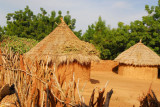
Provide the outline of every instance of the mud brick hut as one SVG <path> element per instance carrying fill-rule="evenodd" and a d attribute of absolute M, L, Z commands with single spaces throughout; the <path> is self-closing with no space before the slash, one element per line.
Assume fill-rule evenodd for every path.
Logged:
<path fill-rule="evenodd" d="M 101 60 L 98 62 L 92 62 L 91 65 L 91 71 L 102 72 L 114 72 L 114 71 L 117 67 L 119 64 L 117 61 L 109 60 Z"/>
<path fill-rule="evenodd" d="M 91 65 L 91 61 L 97 61 L 99 60 L 98 53 L 94 46 L 91 44 L 80 40 L 71 30 L 68 26 L 63 20 L 63 18 L 61 18 L 61 23 L 47 36 L 34 47 L 28 52 L 25 55 L 24 53 L 24 58 L 25 62 L 31 65 L 32 65 L 33 62 L 38 62 L 38 64 L 42 63 L 43 62 L 46 64 L 48 64 L 48 67 L 53 70 L 55 68 L 56 70 L 54 71 L 58 72 L 58 75 L 62 76 L 66 75 L 66 79 L 71 78 L 73 77 L 73 71 L 75 75 L 75 79 L 80 78 L 80 81 L 86 81 L 90 80 L 90 73 Z"/>
<path fill-rule="evenodd" d="M 118 74 L 128 77 L 134 78 L 145 79 L 156 79 L 158 76 L 158 67 L 160 64 L 160 57 L 153 51 L 142 43 L 141 44 L 141 39 L 140 42 L 136 44 L 120 54 L 120 55 L 114 60 L 119 62 Z"/>

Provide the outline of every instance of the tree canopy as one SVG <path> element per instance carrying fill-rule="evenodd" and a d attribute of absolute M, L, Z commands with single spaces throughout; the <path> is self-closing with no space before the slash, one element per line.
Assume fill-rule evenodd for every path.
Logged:
<path fill-rule="evenodd" d="M 51 12 L 49 15 L 45 9 L 41 8 L 40 9 L 41 12 L 36 15 L 33 12 L 29 7 L 30 6 L 26 6 L 24 10 L 15 11 L 14 13 L 8 13 L 6 17 L 7 19 L 7 26 L 4 27 L 5 34 L 10 36 L 15 35 L 19 37 L 31 38 L 33 39 L 40 40 L 42 39 L 52 31 L 60 22 L 60 17 L 62 17 L 62 12 L 60 11 L 58 11 L 58 15 L 57 16 L 55 11 L 51 11 Z M 76 19 L 72 19 L 69 13 L 69 11 L 67 11 L 67 15 L 64 16 L 64 20 L 75 33 L 77 36 L 81 35 L 81 31 L 74 31 L 75 27 Z M 1 31 L 1 26 L 0 29 Z"/>
<path fill-rule="evenodd" d="M 142 21 L 138 20 L 136 20 L 130 23 L 130 25 L 124 25 L 123 21 L 118 23 L 118 28 L 115 28 L 111 29 L 110 26 L 106 26 L 106 24 L 104 20 L 103 21 L 101 17 L 99 17 L 98 21 L 93 24 L 88 26 L 88 28 L 82 37 L 83 40 L 93 43 L 100 52 L 101 58 L 102 59 L 114 59 L 119 54 L 130 47 L 136 43 L 140 41 L 140 39 L 141 39 L 143 43 L 149 47 L 158 54 L 160 54 L 160 0 L 159 0 L 157 6 L 153 6 L 149 7 L 147 4 L 145 7 L 146 12 L 147 10 L 148 15 L 142 17 Z"/>

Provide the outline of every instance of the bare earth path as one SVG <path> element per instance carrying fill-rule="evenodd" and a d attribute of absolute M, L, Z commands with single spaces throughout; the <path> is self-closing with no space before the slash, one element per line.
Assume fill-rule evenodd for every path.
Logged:
<path fill-rule="evenodd" d="M 138 107 L 139 105 L 139 100 L 138 102 L 139 97 L 143 95 L 143 92 L 145 95 L 148 91 L 151 84 L 152 82 L 152 89 L 155 93 L 159 101 L 160 101 L 160 79 L 154 80 L 147 80 L 133 79 L 124 77 L 112 72 L 97 72 L 99 71 L 93 72 L 92 70 L 91 75 L 91 83 L 89 82 L 87 83 L 83 93 L 85 100 L 85 102 L 90 102 L 88 101 L 92 92 L 92 91 L 95 87 L 99 87 L 100 88 L 104 87 L 104 86 L 108 79 L 109 81 L 109 83 L 106 89 L 106 92 L 107 92 L 111 89 L 113 89 L 114 92 L 111 98 L 110 105 L 110 107 L 133 107 L 134 104 L 136 106 L 134 107 Z M 104 94 L 106 95 L 106 93 Z"/>

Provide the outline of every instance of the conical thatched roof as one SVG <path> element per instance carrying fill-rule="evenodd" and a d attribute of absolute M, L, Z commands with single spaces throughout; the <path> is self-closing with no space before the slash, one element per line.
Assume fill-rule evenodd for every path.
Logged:
<path fill-rule="evenodd" d="M 117 61 L 122 64 L 130 65 L 141 66 L 156 66 L 160 65 L 160 57 L 153 51 L 142 43 L 141 44 L 141 40 L 139 43 L 135 44 L 135 45 L 130 47 L 130 48 L 123 52 L 119 55 L 117 56 L 119 57 L 115 58 L 115 61 Z"/>
<path fill-rule="evenodd" d="M 77 61 L 82 64 L 85 63 L 90 63 L 91 61 L 95 61 L 99 60 L 98 55 L 99 55 L 97 51 L 93 45 L 89 43 L 82 41 L 74 34 L 68 26 L 63 20 L 61 17 L 61 23 L 47 36 L 34 47 L 28 52 L 25 54 L 24 55 L 25 60 L 27 60 L 29 59 L 33 61 L 39 61 L 43 60 L 44 62 L 48 62 L 47 61 L 55 63 L 59 65 L 60 63 Z"/>

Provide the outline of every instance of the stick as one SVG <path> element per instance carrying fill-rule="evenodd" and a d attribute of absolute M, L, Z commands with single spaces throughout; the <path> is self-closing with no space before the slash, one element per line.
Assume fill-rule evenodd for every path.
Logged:
<path fill-rule="evenodd" d="M 78 77 L 77 88 L 78 93 L 80 100 L 80 102 L 82 102 L 81 97 L 79 90 L 79 79 Z"/>
<path fill-rule="evenodd" d="M 158 101 L 156 96 L 153 90 L 151 90 L 151 91 L 156 102 L 158 105 Z"/>
<path fill-rule="evenodd" d="M 49 96 L 49 90 L 48 83 L 46 87 L 48 88 L 46 90 L 47 94 L 46 107 L 49 107 L 49 100 L 48 102 Z"/>
<path fill-rule="evenodd" d="M 20 107 L 23 107 L 21 105 L 21 101 L 20 101 L 17 91 L 15 86 L 15 93 Z"/>
<path fill-rule="evenodd" d="M 58 89 L 61 93 L 64 98 L 66 98 L 65 94 L 64 93 L 61 88 L 56 76 L 54 72 L 53 74 L 54 78 L 56 85 L 57 83 Z"/>
<path fill-rule="evenodd" d="M 53 95 L 59 102 L 64 103 L 66 101 L 61 100 L 57 97 L 56 96 L 52 91 L 51 89 L 52 96 Z M 70 103 L 66 103 L 69 105 L 75 107 L 73 106 L 77 106 Z"/>
<path fill-rule="evenodd" d="M 26 71 L 19 69 L 10 69 L 8 70 L 15 71 L 20 71 L 26 73 L 26 74 L 31 76 L 34 77 L 40 81 L 44 84 L 46 84 L 46 82 L 45 82 L 36 76 L 26 72 Z"/>
<path fill-rule="evenodd" d="M 89 106 L 90 107 L 94 107 L 94 103 L 93 105 L 94 101 L 94 98 L 95 90 L 94 88 L 90 99 Z"/>
<path fill-rule="evenodd" d="M 109 82 L 110 81 L 107 81 L 104 87 L 105 88 L 106 88 Z"/>
<path fill-rule="evenodd" d="M 41 107 L 43 107 L 44 103 L 44 98 L 45 100 L 44 96 L 45 98 L 45 92 L 43 92 L 43 96 L 42 103 Z"/>
<path fill-rule="evenodd" d="M 109 107 L 109 102 L 111 97 L 113 93 L 113 92 L 112 88 L 108 93 L 107 91 L 106 100 L 104 104 L 104 107 Z"/>
<path fill-rule="evenodd" d="M 81 91 L 83 92 L 84 89 L 86 85 L 86 81 Z"/>

